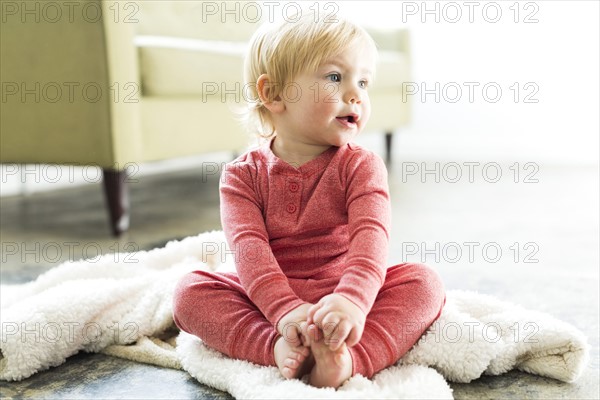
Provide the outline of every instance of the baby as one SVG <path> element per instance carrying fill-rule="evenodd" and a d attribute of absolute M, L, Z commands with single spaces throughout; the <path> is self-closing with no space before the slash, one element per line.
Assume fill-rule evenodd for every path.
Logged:
<path fill-rule="evenodd" d="M 254 35 L 245 64 L 245 78 L 257 100 L 251 107 L 251 113 L 268 143 L 239 157 L 224 168 L 220 189 L 222 225 L 229 245 L 234 254 L 237 273 L 214 273 L 195 271 L 185 276 L 177 286 L 174 299 L 174 320 L 179 328 L 202 339 L 205 344 L 233 358 L 247 360 L 257 364 L 277 366 L 285 379 L 308 377 L 308 382 L 317 387 L 340 387 L 349 377 L 359 374 L 369 378 L 379 371 L 397 362 L 418 340 L 423 333 L 439 315 L 445 301 L 443 286 L 437 274 L 425 265 L 407 263 L 386 268 L 391 216 L 386 167 L 380 157 L 351 142 L 364 128 L 370 116 L 369 86 L 374 78 L 377 51 L 374 42 L 363 29 L 348 21 L 315 21 L 315 14 L 307 14 L 294 22 L 284 22 L 274 28 L 260 30 Z"/>

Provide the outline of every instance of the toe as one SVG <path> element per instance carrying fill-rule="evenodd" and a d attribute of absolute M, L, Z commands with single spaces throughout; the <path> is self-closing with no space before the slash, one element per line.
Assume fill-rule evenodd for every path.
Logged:
<path fill-rule="evenodd" d="M 284 377 L 284 378 L 289 379 L 293 377 L 293 375 L 294 371 L 289 368 L 285 367 L 283 368 L 282 368 L 281 372 Z"/>
<path fill-rule="evenodd" d="M 284 367 L 287 367 L 291 369 L 297 368 L 299 364 L 297 360 L 291 358 L 287 358 L 284 362 Z"/>

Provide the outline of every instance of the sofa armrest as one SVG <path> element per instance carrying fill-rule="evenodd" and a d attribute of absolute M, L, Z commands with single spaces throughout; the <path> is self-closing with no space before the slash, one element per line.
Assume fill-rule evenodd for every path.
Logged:
<path fill-rule="evenodd" d="M 137 103 L 124 103 L 124 84 L 131 82 L 138 87 L 136 53 L 133 43 L 133 29 L 131 25 L 114 21 L 112 7 L 123 7 L 115 1 L 90 0 L 73 2 L 2 2 L 3 21 L 1 25 L 0 43 L 2 63 L 1 77 L 3 94 L 0 127 L 2 131 L 1 162 L 97 165 L 104 167 L 122 166 L 125 161 L 134 161 L 138 151 L 134 136 L 140 132 L 134 122 Z M 57 6 L 60 14 L 55 14 Z"/>
<path fill-rule="evenodd" d="M 136 28 L 139 23 L 137 16 L 139 9 L 139 3 L 114 1 L 102 1 L 103 18 L 102 25 L 106 43 L 105 54 L 108 71 L 108 81 L 116 90 L 111 90 L 110 107 L 110 117 L 112 148 L 114 160 L 117 166 L 121 168 L 128 162 L 143 161 L 143 137 L 141 129 L 141 116 L 140 103 L 142 95 L 142 90 L 140 82 L 140 73 L 137 48 L 134 43 Z M 119 14 L 115 13 L 114 9 L 119 9 Z"/>

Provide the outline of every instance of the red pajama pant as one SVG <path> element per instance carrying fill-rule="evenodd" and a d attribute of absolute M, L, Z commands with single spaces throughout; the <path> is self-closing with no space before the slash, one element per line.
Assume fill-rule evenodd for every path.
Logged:
<path fill-rule="evenodd" d="M 274 342 L 279 335 L 275 329 L 248 297 L 235 273 L 212 273 L 201 271 L 194 271 L 184 276 L 176 288 L 174 298 L 174 321 L 179 328 L 202 339 L 205 344 L 233 358 L 247 360 L 260 365 L 275 365 L 273 353 Z M 440 314 L 445 301 L 443 285 L 436 272 L 422 264 L 405 263 L 391 267 L 387 271 L 385 282 L 378 294 L 371 310 L 367 316 L 363 335 L 359 343 L 349 349 L 353 362 L 353 375 L 360 374 L 369 378 L 379 371 L 393 364 L 409 350 Z M 332 293 L 340 277 L 331 280 L 289 279 L 290 285 L 298 296 L 309 303 L 316 303 L 324 296 Z"/>

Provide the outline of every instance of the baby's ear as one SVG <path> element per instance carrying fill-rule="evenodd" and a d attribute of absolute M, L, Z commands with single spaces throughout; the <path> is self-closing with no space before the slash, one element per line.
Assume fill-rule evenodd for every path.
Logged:
<path fill-rule="evenodd" d="M 257 83 L 257 92 L 261 102 L 268 110 L 274 113 L 278 113 L 285 110 L 285 106 L 283 102 L 280 94 L 275 95 L 276 91 L 277 93 L 276 87 L 277 83 L 271 82 L 269 77 L 266 73 L 259 76 Z"/>

